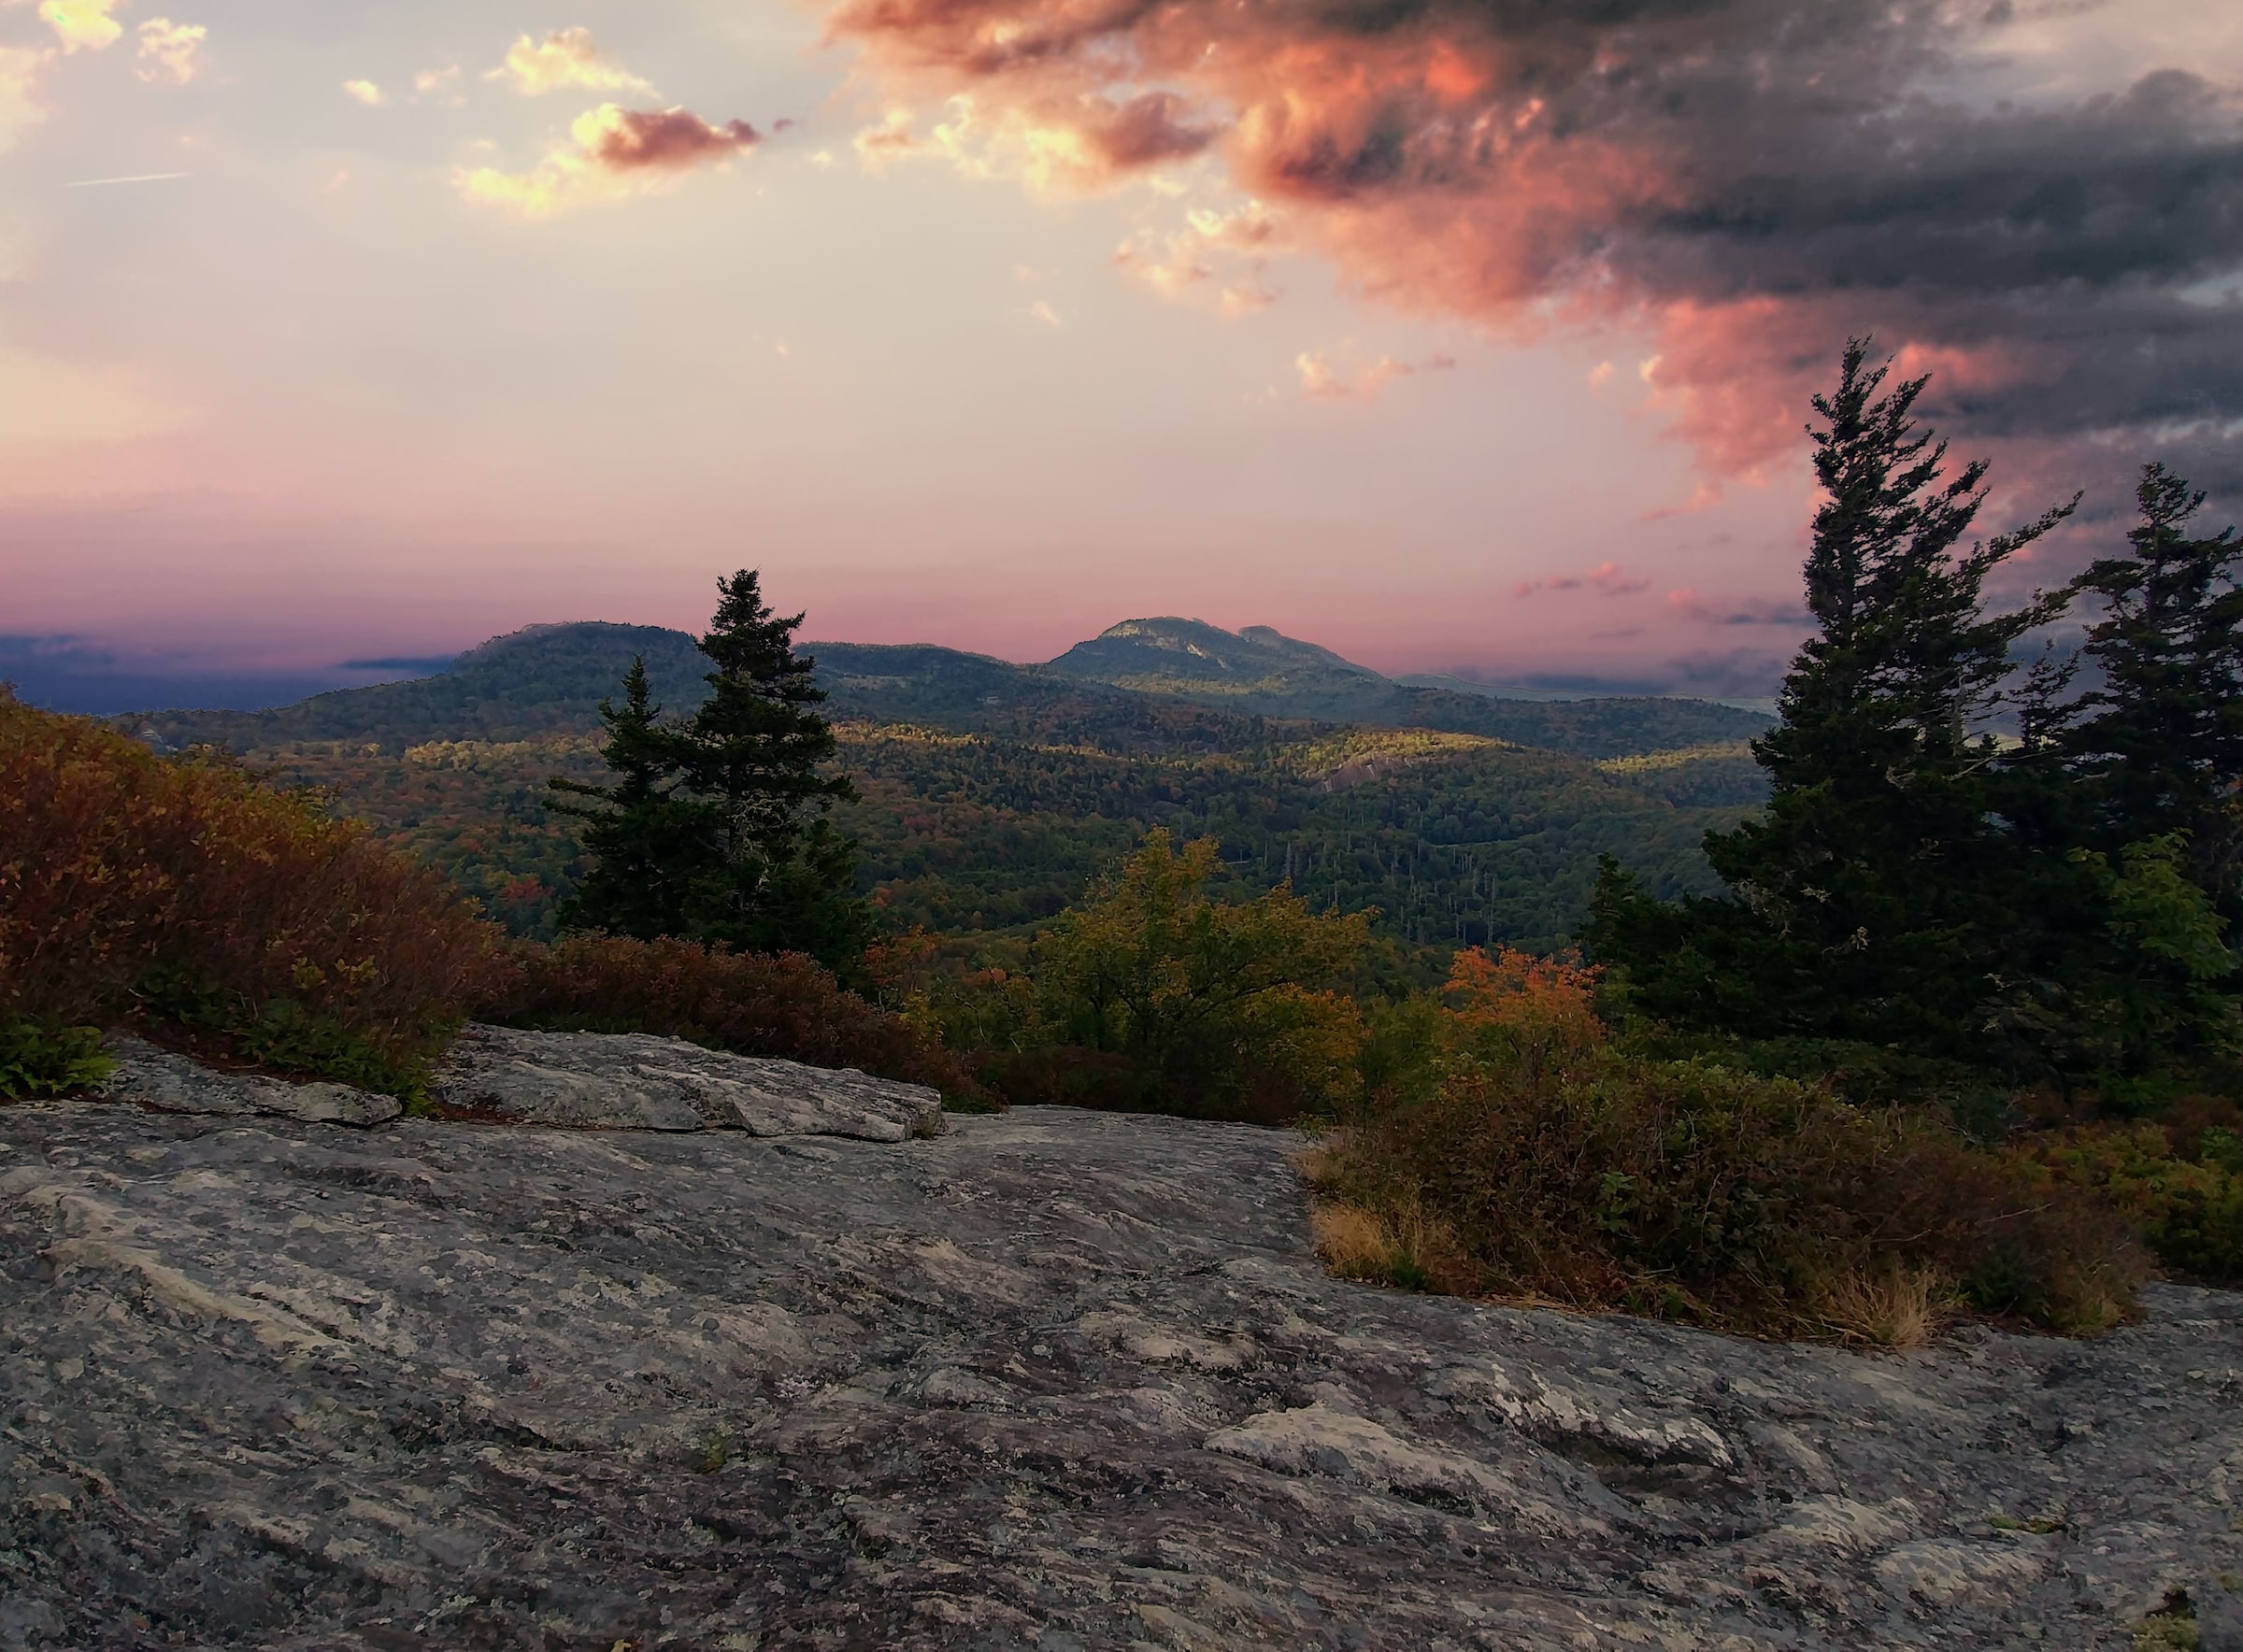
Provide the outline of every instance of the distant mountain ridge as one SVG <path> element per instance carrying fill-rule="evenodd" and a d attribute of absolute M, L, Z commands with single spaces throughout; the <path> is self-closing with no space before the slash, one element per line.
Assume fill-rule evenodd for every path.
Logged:
<path fill-rule="evenodd" d="M 1197 620 L 1166 617 L 1126 620 L 1066 651 L 1050 664 L 1054 673 L 1136 692 L 1165 695 L 1240 714 L 1478 734 L 1601 758 L 1732 741 L 1760 733 L 1772 720 L 1763 714 L 1704 700 L 1648 696 L 1563 697 L 1552 694 L 1503 694 L 1454 679 L 1397 680 L 1264 625 L 1232 633 Z"/>
<path fill-rule="evenodd" d="M 1277 719 L 1471 733 L 1598 760 L 1729 742 L 1761 732 L 1767 719 L 1707 702 L 1646 698 L 1524 702 L 1401 685 L 1321 648 L 1259 626 L 1236 634 L 1193 620 L 1127 620 L 1040 667 L 931 645 L 807 644 L 836 717 L 1007 735 L 1057 731 L 1136 748 L 1207 742 L 1224 719 Z M 615 694 L 633 657 L 644 658 L 657 699 L 672 711 L 691 710 L 704 697 L 706 662 L 689 634 L 660 627 L 587 621 L 530 627 L 488 640 L 427 677 L 320 694 L 265 712 L 150 712 L 120 719 L 164 746 L 207 742 L 245 750 L 288 742 L 361 742 L 393 752 L 435 739 L 515 740 L 593 730 L 600 699 Z"/>
<path fill-rule="evenodd" d="M 1229 882 L 1248 893 L 1291 879 L 1322 904 L 1378 913 L 1381 933 L 1413 944 L 1503 941 L 1546 950 L 1564 945 L 1585 909 L 1600 853 L 1613 852 L 1664 896 L 1711 889 L 1697 844 L 1707 827 L 1730 824 L 1764 797 L 1764 779 L 1734 734 L 1758 721 L 1717 706 L 1651 700 L 1523 703 L 1413 691 L 1276 633 L 1229 634 L 1211 629 L 1109 636 L 1107 652 L 1163 649 L 1168 674 L 1132 669 L 1154 692 L 934 646 L 807 643 L 839 726 L 841 763 L 864 792 L 836 820 L 862 847 L 863 883 L 891 930 L 1027 933 L 1061 909 L 1154 826 L 1221 840 Z M 586 863 L 570 823 L 549 809 L 549 776 L 599 779 L 597 703 L 616 694 L 633 656 L 645 658 L 656 696 L 673 714 L 698 704 L 707 662 L 682 631 L 587 622 L 532 628 L 492 639 L 426 678 L 320 695 L 264 713 L 161 711 L 118 720 L 159 748 L 227 747 L 280 785 L 310 788 L 438 868 L 518 932 L 544 933 Z M 1331 716 L 1366 706 L 1380 723 Z"/>

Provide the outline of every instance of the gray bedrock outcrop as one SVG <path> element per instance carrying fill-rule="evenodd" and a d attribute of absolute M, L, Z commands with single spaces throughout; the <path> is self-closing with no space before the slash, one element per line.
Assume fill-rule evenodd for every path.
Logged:
<path fill-rule="evenodd" d="M 1310 1254 L 1293 1137 L 1247 1128 L 1029 1108 L 902 1143 L 531 1129 L 407 1119 L 378 1130 L 182 1117 L 84 1102 L 0 1108 L 0 1645 L 10 1647 L 632 1648 L 2122 1646 L 2171 1588 L 2191 1592 L 2204 1647 L 2238 1645 L 2222 1577 L 2243 1573 L 2243 1306 L 2234 1295 L 2158 1287 L 2147 1322 L 2092 1344 L 1972 1332 L 1930 1351 L 1890 1357 L 1756 1344 L 1649 1323 L 1413 1296 L 1325 1278 Z"/>
<path fill-rule="evenodd" d="M 940 1131 L 941 1096 L 932 1088 L 779 1060 L 740 1056 L 660 1036 L 528 1031 L 471 1024 L 436 1072 L 429 1089 L 437 1104 L 509 1122 L 567 1128 L 677 1131 L 743 1130 L 759 1136 L 835 1135 L 892 1143 Z M 129 1034 L 112 1033 L 107 1042 L 117 1068 L 102 1087 L 103 1095 L 167 1112 L 233 1117 L 267 1116 L 363 1126 L 389 1122 L 404 1111 L 397 1100 L 333 1083 L 295 1084 L 252 1074 L 219 1073 Z"/>
<path fill-rule="evenodd" d="M 98 1089 L 107 1100 L 137 1104 L 162 1112 L 237 1118 L 270 1116 L 300 1121 L 367 1126 L 393 1120 L 405 1110 L 398 1099 L 332 1082 L 293 1083 L 259 1074 L 219 1072 L 125 1032 L 111 1032 L 105 1042 L 116 1067 Z"/>

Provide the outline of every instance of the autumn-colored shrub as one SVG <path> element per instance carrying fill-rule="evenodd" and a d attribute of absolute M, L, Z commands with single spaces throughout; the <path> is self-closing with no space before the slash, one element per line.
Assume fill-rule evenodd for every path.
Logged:
<path fill-rule="evenodd" d="M 2035 1153 L 2058 1182 L 2091 1192 L 2128 1219 L 2165 1267 L 2208 1285 L 2243 1286 L 2243 1135 L 2227 1124 L 2191 1129 L 2184 1119 L 2106 1127 L 2085 1126 L 2045 1138 Z"/>
<path fill-rule="evenodd" d="M 576 1031 L 652 1032 L 750 1055 L 778 1057 L 829 1067 L 854 1067 L 877 1075 L 936 1086 L 955 1101 L 978 1100 L 980 1089 L 961 1061 L 903 1018 L 843 989 L 831 973 L 802 954 L 748 955 L 674 939 L 645 941 L 615 937 L 576 937 L 549 946 L 521 942 L 511 948 L 505 980 L 477 1002 L 478 1017 L 512 1025 Z"/>
<path fill-rule="evenodd" d="M 2125 1317 L 2145 1266 L 2120 1223 L 2039 1165 L 1973 1147 L 1941 1125 L 1900 1110 L 1855 1108 L 1821 1089 L 1699 1061 L 1651 1061 L 1614 1048 L 1592 1011 L 1590 972 L 1543 961 L 1463 954 L 1450 981 L 1427 1082 L 1389 1091 L 1326 1141 L 1310 1168 L 1326 1197 L 1418 1236 L 1415 1263 L 1437 1287 L 1613 1308 L 1764 1334 L 1903 1342 L 1920 1337 L 1941 1302 L 1951 1300 L 2054 1329 L 2092 1332 Z"/>
<path fill-rule="evenodd" d="M 363 826 L 329 819 L 309 796 L 276 792 L 216 757 L 165 760 L 93 721 L 34 711 L 0 691 L 0 1030 L 16 1047 L 71 1047 L 64 1030 L 131 1020 L 187 1030 L 278 1070 L 317 1073 L 409 1096 L 491 967 L 497 933 L 437 875 L 377 842 Z M 62 1088 L 50 1078 L 22 1088 Z"/>
<path fill-rule="evenodd" d="M 1010 1098 L 1273 1124 L 1336 1109 L 1356 1094 L 1365 1032 L 1363 1016 L 1345 985 L 1368 946 L 1367 916 L 1319 913 L 1284 887 L 1248 902 L 1222 902 L 1207 891 L 1221 866 L 1214 839 L 1174 846 L 1167 832 L 1158 831 L 1036 940 L 1031 962 L 1032 987 L 1020 1002 L 1027 1021 L 1017 1051 L 993 1051 L 988 1064 Z"/>

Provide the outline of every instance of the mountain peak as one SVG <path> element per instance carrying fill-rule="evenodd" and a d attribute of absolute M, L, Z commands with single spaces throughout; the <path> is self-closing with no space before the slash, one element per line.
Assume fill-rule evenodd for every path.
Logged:
<path fill-rule="evenodd" d="M 1193 618 L 1162 617 L 1123 620 L 1062 654 L 1049 668 L 1061 675 L 1130 689 L 1222 700 L 1278 697 L 1316 700 L 1350 698 L 1389 686 L 1384 677 L 1325 648 L 1289 637 L 1268 626 L 1252 626 L 1236 634 Z"/>

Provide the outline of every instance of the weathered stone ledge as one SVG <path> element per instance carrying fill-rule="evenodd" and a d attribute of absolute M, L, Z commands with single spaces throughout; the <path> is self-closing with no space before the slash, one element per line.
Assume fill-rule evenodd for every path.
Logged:
<path fill-rule="evenodd" d="M 1325 1278 L 1309 1254 L 1292 1137 L 1250 1129 L 1030 1108 L 900 1144 L 702 1132 L 494 1129 L 406 1118 L 371 1132 L 274 1118 L 182 1117 L 85 1102 L 0 1110 L 0 1646 L 52 1648 L 1171 1647 L 2122 1647 L 2170 1588 L 2190 1592 L 2207 1652 L 2241 1645 L 2224 1577 L 2243 1576 L 2243 1303 L 2231 1294 L 2156 1288 L 2148 1322 L 2091 1344 L 1973 1332 L 1923 1353 L 1872 1357 L 1373 1289 Z"/>

